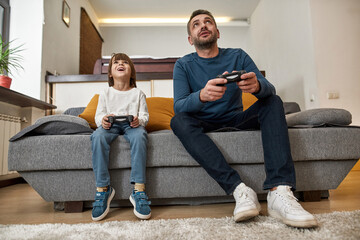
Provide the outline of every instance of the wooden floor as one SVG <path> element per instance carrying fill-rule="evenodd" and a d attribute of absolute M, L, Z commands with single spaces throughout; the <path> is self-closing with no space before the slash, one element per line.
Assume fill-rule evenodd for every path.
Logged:
<path fill-rule="evenodd" d="M 92 222 L 91 217 L 91 210 L 87 209 L 81 213 L 65 213 L 62 211 L 54 211 L 52 203 L 46 202 L 27 184 L 17 184 L 8 187 L 0 188 L 0 224 L 28 224 L 51 223 L 87 223 Z M 311 213 L 327 213 L 335 211 L 350 211 L 360 209 L 360 171 L 351 171 L 337 189 L 330 191 L 330 197 L 319 202 L 301 202 L 302 206 Z M 231 216 L 234 208 L 234 203 L 216 204 L 196 206 L 152 206 L 152 219 L 166 219 L 181 218 L 204 217 L 221 218 L 219 217 Z M 125 220 L 138 221 L 132 211 L 134 209 L 130 208 L 111 208 L 109 214 L 103 221 Z M 262 208 L 261 215 L 267 215 L 266 206 L 266 201 L 261 202 Z"/>

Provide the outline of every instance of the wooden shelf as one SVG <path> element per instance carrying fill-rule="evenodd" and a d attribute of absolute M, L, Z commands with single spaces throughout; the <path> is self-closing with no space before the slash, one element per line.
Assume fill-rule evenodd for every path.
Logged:
<path fill-rule="evenodd" d="M 1 102 L 5 102 L 11 104 L 22 107 L 34 107 L 45 110 L 54 109 L 58 108 L 56 106 L 45 102 L 25 95 L 9 89 L 0 86 L 0 100 Z"/>

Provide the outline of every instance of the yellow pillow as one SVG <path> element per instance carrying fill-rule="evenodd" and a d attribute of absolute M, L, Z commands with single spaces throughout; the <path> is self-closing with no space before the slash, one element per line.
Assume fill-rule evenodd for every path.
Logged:
<path fill-rule="evenodd" d="M 258 100 L 253 94 L 247 93 L 243 93 L 242 95 L 243 109 L 244 111 L 248 108 Z"/>
<path fill-rule="evenodd" d="M 84 111 L 79 115 L 79 116 L 87 121 L 92 129 L 96 129 L 97 127 L 95 121 L 95 116 L 98 103 L 99 94 L 95 94 L 88 104 Z"/>
<path fill-rule="evenodd" d="M 174 103 L 173 98 L 153 97 L 151 97 L 146 99 L 148 109 L 149 113 L 149 121 L 145 129 L 149 132 L 160 130 L 169 129 L 171 129 L 170 124 L 171 119 L 174 115 L 173 104 Z"/>

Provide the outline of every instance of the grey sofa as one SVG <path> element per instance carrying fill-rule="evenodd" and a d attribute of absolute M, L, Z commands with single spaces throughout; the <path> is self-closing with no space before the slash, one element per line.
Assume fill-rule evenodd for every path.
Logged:
<path fill-rule="evenodd" d="M 44 129 L 48 128 L 55 129 L 51 126 L 42 125 L 37 133 L 19 135 L 17 139 L 11 141 L 9 149 L 9 169 L 18 171 L 25 180 L 47 201 L 54 202 L 57 209 L 65 208 L 65 212 L 82 211 L 83 207 L 90 207 L 95 195 L 95 183 L 92 169 L 90 136 L 91 130 L 87 132 L 87 121 L 72 115 L 56 121 L 73 122 L 82 129 L 79 133 L 71 132 L 64 135 L 43 135 Z M 339 112 L 330 109 L 325 111 L 312 110 L 301 112 L 287 111 L 295 105 L 285 103 L 285 109 L 288 120 L 293 126 L 289 130 L 291 149 L 295 165 L 297 181 L 297 196 L 306 199 L 318 200 L 322 197 L 327 197 L 328 189 L 336 189 L 360 157 L 360 128 L 347 126 L 333 126 L 340 122 L 336 116 L 340 116 L 342 125 L 349 125 L 349 113 L 343 110 Z M 171 130 L 156 131 L 148 134 L 147 192 L 153 204 L 196 204 L 234 201 L 232 196 L 227 196 L 217 184 L 191 157 Z M 259 194 L 259 198 L 263 199 L 266 192 L 261 188 L 265 177 L 264 165 L 260 131 L 227 131 L 208 133 L 224 154 L 231 166 L 237 170 L 246 184 L 250 186 Z M 111 182 L 117 193 L 111 206 L 118 206 L 129 205 L 128 198 L 132 188 L 129 182 L 130 170 L 130 148 L 123 136 L 119 136 L 112 144 L 110 155 L 110 166 Z M 84 109 L 71 109 L 66 112 L 76 115 Z M 343 122 L 344 112 L 347 120 Z M 335 115 L 336 122 L 331 123 Z"/>

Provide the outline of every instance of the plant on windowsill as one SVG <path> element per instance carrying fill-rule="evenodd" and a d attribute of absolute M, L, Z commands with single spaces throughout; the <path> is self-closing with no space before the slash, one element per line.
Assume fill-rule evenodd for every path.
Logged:
<path fill-rule="evenodd" d="M 4 42 L 2 37 L 0 34 L 0 86 L 7 88 L 10 88 L 11 83 L 12 79 L 8 76 L 12 71 L 16 71 L 21 69 L 23 70 L 24 69 L 22 65 L 21 64 L 22 59 L 23 61 L 23 57 L 18 53 L 24 50 L 22 48 L 23 45 L 18 46 L 10 49 L 10 45 L 14 42 L 12 41 L 8 42 Z"/>

